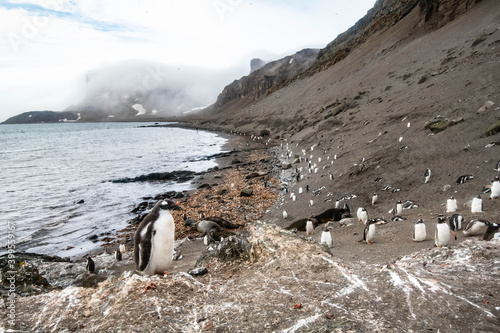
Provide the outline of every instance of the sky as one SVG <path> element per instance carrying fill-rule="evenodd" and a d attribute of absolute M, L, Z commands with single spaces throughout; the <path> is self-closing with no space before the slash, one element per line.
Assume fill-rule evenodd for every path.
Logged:
<path fill-rule="evenodd" d="M 85 89 L 85 76 L 91 71 L 131 60 L 149 61 L 179 68 L 191 68 L 206 69 L 213 73 L 219 71 L 230 74 L 235 79 L 248 74 L 251 59 L 275 60 L 305 48 L 322 48 L 350 27 L 373 7 L 375 0 L 282 0 L 246 1 L 242 0 L 11 0 L 0 0 L 0 118 L 0 122 L 13 115 L 32 110 L 64 110 L 67 106 L 82 101 Z M 208 80 L 207 85 L 220 92 L 225 84 L 220 83 L 214 84 Z"/>

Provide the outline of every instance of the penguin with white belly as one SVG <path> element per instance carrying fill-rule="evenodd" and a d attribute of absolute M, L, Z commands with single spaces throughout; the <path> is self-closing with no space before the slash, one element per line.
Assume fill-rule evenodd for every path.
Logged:
<path fill-rule="evenodd" d="M 457 238 L 453 231 L 451 231 L 449 227 L 444 218 L 439 217 L 435 232 L 435 244 L 437 247 L 448 246 L 450 240 L 450 236 L 453 236 L 456 240 Z"/>
<path fill-rule="evenodd" d="M 363 241 L 366 241 L 367 244 L 369 244 L 373 243 L 375 237 L 376 225 L 376 221 L 374 220 L 368 220 L 366 224 L 364 229 L 363 236 Z"/>
<path fill-rule="evenodd" d="M 171 263 L 173 254 L 175 229 L 174 221 L 170 211 L 174 209 L 179 209 L 178 204 L 170 200 L 160 200 L 155 205 L 149 214 L 142 220 L 137 229 L 134 236 L 134 260 L 139 271 L 146 275 L 151 275 L 165 272 Z"/>
<path fill-rule="evenodd" d="M 413 236 L 413 241 L 416 242 L 420 242 L 426 240 L 426 227 L 422 219 L 419 219 L 415 225 L 414 227 Z"/>
<path fill-rule="evenodd" d="M 491 188 L 490 199 L 495 199 L 500 197 L 500 178 L 497 176 L 491 183 Z"/>

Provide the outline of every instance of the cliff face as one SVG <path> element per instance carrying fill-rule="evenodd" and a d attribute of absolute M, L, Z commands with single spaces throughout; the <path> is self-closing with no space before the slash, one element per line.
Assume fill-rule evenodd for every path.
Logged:
<path fill-rule="evenodd" d="M 243 107 L 252 103 L 261 97 L 270 93 L 280 86 L 292 79 L 297 75 L 307 69 L 314 61 L 319 50 L 313 49 L 304 49 L 290 56 L 263 65 L 260 63 L 260 68 L 257 66 L 252 68 L 257 68 L 248 75 L 227 85 L 219 95 L 216 102 L 209 110 L 216 112 L 222 108 L 226 108 L 230 106 Z"/>

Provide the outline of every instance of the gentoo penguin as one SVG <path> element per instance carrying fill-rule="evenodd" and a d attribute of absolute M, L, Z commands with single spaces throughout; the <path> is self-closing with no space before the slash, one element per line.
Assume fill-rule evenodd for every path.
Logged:
<path fill-rule="evenodd" d="M 428 168 L 427 168 L 424 174 L 424 183 L 427 183 L 429 180 L 431 176 L 431 170 Z"/>
<path fill-rule="evenodd" d="M 90 273 L 95 273 L 95 264 L 93 260 L 92 260 L 90 256 L 88 258 L 87 256 L 86 271 Z"/>
<path fill-rule="evenodd" d="M 123 260 L 122 259 L 122 254 L 119 248 L 118 247 L 115 251 L 114 255 L 116 260 L 119 261 Z"/>
<path fill-rule="evenodd" d="M 450 217 L 449 221 L 449 225 L 451 230 L 453 231 L 457 230 L 461 230 L 462 228 L 463 216 L 459 214 L 454 214 Z"/>
<path fill-rule="evenodd" d="M 483 240 L 488 241 L 492 239 L 493 239 L 494 235 L 499 232 L 499 224 L 497 223 L 490 223 L 484 235 Z"/>
<path fill-rule="evenodd" d="M 447 200 L 446 207 L 446 211 L 447 213 L 451 213 L 456 212 L 458 208 L 457 205 L 457 201 L 453 196 L 448 199 Z"/>
<path fill-rule="evenodd" d="M 314 228 L 313 221 L 309 220 L 307 220 L 306 225 L 306 235 L 310 235 L 313 234 L 314 230 Z"/>
<path fill-rule="evenodd" d="M 396 205 L 395 215 L 401 215 L 403 210 L 403 205 L 402 201 L 398 201 Z"/>
<path fill-rule="evenodd" d="M 359 218 L 363 223 L 365 226 L 368 221 L 368 214 L 365 208 L 361 208 L 360 215 L 359 213 Z"/>
<path fill-rule="evenodd" d="M 375 192 L 372 197 L 372 201 L 371 202 L 373 207 L 377 202 L 378 200 L 378 196 Z"/>
<path fill-rule="evenodd" d="M 282 213 L 283 219 L 287 219 L 288 217 L 288 215 L 286 211 L 283 211 Z"/>
<path fill-rule="evenodd" d="M 365 226 L 363 236 L 363 240 L 366 241 L 367 244 L 371 244 L 374 240 L 375 235 L 376 225 L 374 220 L 371 220 L 367 222 Z"/>
<path fill-rule="evenodd" d="M 495 199 L 500 197 L 500 178 L 497 176 L 491 183 L 491 188 L 490 199 Z"/>
<path fill-rule="evenodd" d="M 299 187 L 298 193 L 301 194 L 303 193 L 303 188 L 301 187 Z"/>
<path fill-rule="evenodd" d="M 469 174 L 467 175 L 463 175 L 457 178 L 456 183 L 457 184 L 462 184 L 466 182 L 466 181 L 474 178 L 474 176 Z"/>
<path fill-rule="evenodd" d="M 212 232 L 217 232 L 221 231 L 220 225 L 216 223 L 217 222 L 206 220 L 204 220 L 197 223 L 193 221 L 186 221 L 185 224 L 187 226 L 196 226 L 197 230 L 201 233 L 200 237 L 202 237 Z"/>
<path fill-rule="evenodd" d="M 325 227 L 321 235 L 321 244 L 326 244 L 328 247 L 332 247 L 333 243 L 331 234 L 330 229 L 329 227 Z"/>
<path fill-rule="evenodd" d="M 439 217 L 435 232 L 435 244 L 437 247 L 448 246 L 450 239 L 450 235 L 453 235 L 456 241 L 456 236 L 450 229 L 444 218 Z"/>
<path fill-rule="evenodd" d="M 474 236 L 483 235 L 486 231 L 488 227 L 488 226 L 492 224 L 488 221 L 484 220 L 472 219 L 474 220 L 469 221 L 465 227 L 462 233 L 466 236 Z"/>
<path fill-rule="evenodd" d="M 306 192 L 309 192 L 310 190 L 310 186 L 308 185 L 306 185 Z"/>
<path fill-rule="evenodd" d="M 414 227 L 413 236 L 413 241 L 418 242 L 424 241 L 426 238 L 426 227 L 422 219 L 419 219 L 415 225 Z"/>
<path fill-rule="evenodd" d="M 359 207 L 357 211 L 357 215 L 358 221 L 361 221 L 361 215 L 364 209 L 363 207 Z"/>
<path fill-rule="evenodd" d="M 473 198 L 471 206 L 471 212 L 474 213 L 479 213 L 483 212 L 483 205 L 481 196 L 479 194 L 474 198 Z"/>
<path fill-rule="evenodd" d="M 126 248 L 125 244 L 121 244 L 119 247 L 119 249 L 122 254 L 126 252 Z"/>
<path fill-rule="evenodd" d="M 170 212 L 173 209 L 179 209 L 178 204 L 170 200 L 159 200 L 148 215 L 142 220 L 137 229 L 134 236 L 134 260 L 138 270 L 147 275 L 152 275 L 156 273 L 163 273 L 171 263 L 173 255 L 175 227 L 173 218 Z"/>
<path fill-rule="evenodd" d="M 494 169 L 495 171 L 500 172 L 500 161 L 498 162 L 497 163 Z"/>

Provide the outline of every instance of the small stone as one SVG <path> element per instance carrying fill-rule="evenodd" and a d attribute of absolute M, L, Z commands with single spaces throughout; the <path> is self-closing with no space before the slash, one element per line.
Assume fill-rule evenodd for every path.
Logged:
<path fill-rule="evenodd" d="M 248 197 L 252 196 L 253 192 L 253 188 L 252 187 L 248 187 L 244 189 L 243 189 L 240 194 L 240 196 L 247 197 Z"/>
<path fill-rule="evenodd" d="M 208 269 L 205 267 L 198 267 L 200 268 L 196 268 L 190 271 L 189 274 L 193 276 L 200 276 L 205 274 L 208 273 Z"/>

